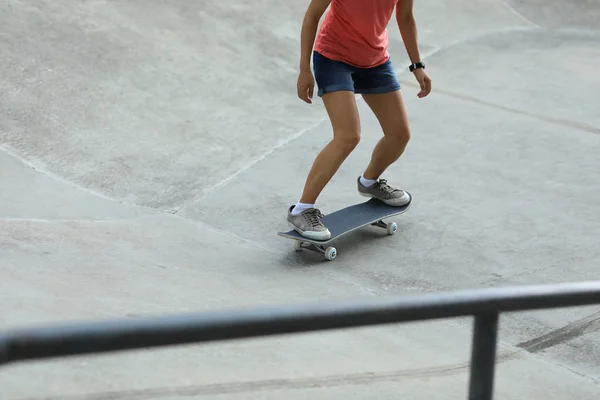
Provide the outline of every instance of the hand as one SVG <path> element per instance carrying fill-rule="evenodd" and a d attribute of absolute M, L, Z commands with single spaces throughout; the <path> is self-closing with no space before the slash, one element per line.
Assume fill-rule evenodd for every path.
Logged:
<path fill-rule="evenodd" d="M 307 103 L 311 104 L 314 90 L 315 82 L 312 72 L 309 70 L 301 70 L 298 79 L 297 83 L 298 97 Z"/>
<path fill-rule="evenodd" d="M 431 91 L 431 80 L 423 68 L 416 68 L 413 72 L 419 84 L 420 84 L 421 90 L 417 95 L 419 98 L 423 98 L 427 96 Z"/>

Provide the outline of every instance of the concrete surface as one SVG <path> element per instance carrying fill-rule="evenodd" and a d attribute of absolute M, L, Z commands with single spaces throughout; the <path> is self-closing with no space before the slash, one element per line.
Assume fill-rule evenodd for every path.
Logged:
<path fill-rule="evenodd" d="M 405 156 L 385 176 L 412 192 L 416 202 L 399 220 L 399 234 L 386 238 L 376 229 L 364 229 L 337 242 L 338 258 L 332 263 L 313 253 L 294 253 L 291 242 L 277 237 L 276 231 L 285 227 L 285 209 L 296 201 L 315 155 L 330 138 L 330 127 L 320 99 L 308 107 L 295 97 L 300 25 L 307 2 L 175 1 L 8 1 L 0 5 L 0 319 L 3 329 L 59 321 L 92 320 L 240 307 L 485 287 L 599 279 L 600 191 L 597 180 L 600 163 L 600 4 L 597 0 L 575 1 L 426 0 L 415 2 L 420 40 L 435 90 L 427 100 L 417 100 L 414 78 L 405 71 L 407 58 L 394 20 L 390 26 L 392 58 L 401 79 L 411 119 L 413 137 Z M 393 326 L 18 364 L 0 369 L 0 399 L 306 399 L 372 398 L 465 399 L 470 338 L 470 319 Z M 600 306 L 503 315 L 496 399 L 598 399 L 600 392 Z M 320 197 L 319 206 L 325 213 L 359 200 L 354 184 L 380 134 L 378 123 L 358 97 L 364 139 Z"/>

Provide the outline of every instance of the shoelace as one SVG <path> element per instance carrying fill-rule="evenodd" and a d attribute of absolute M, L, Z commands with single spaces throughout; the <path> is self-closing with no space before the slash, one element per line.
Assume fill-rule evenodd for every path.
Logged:
<path fill-rule="evenodd" d="M 321 225 L 320 220 L 320 219 L 324 217 L 324 215 L 317 209 L 313 209 L 308 212 L 305 213 L 304 216 L 307 222 L 313 227 L 315 227 Z"/>
<path fill-rule="evenodd" d="M 393 193 L 394 191 L 394 189 L 390 187 L 387 183 L 387 180 L 383 179 L 380 179 L 379 182 L 379 189 L 385 192 L 389 193 Z"/>

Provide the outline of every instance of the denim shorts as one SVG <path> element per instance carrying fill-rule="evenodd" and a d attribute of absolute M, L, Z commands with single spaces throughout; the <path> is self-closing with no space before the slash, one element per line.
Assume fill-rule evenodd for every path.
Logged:
<path fill-rule="evenodd" d="M 315 78 L 318 88 L 318 96 L 335 91 L 346 90 L 361 94 L 380 94 L 395 91 L 400 89 L 400 85 L 390 59 L 378 66 L 370 68 L 361 68 L 350 65 L 340 61 L 332 60 L 315 51 L 313 53 L 313 65 Z"/>

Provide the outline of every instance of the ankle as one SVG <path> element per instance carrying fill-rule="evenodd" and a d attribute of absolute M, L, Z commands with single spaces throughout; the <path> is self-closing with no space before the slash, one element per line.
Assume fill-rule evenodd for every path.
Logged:
<path fill-rule="evenodd" d="M 373 179 L 365 178 L 364 173 L 360 178 L 360 183 L 365 187 L 370 187 L 374 185 L 377 181 L 377 179 Z"/>
<path fill-rule="evenodd" d="M 314 204 L 308 203 L 298 202 L 295 207 L 291 210 L 291 214 L 293 215 L 297 215 L 308 209 L 314 208 Z"/>

